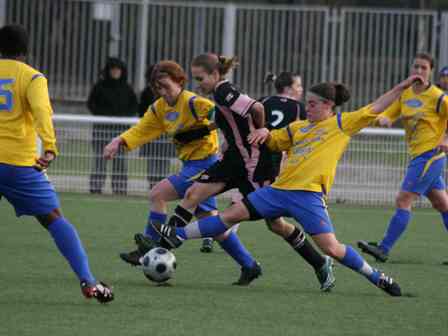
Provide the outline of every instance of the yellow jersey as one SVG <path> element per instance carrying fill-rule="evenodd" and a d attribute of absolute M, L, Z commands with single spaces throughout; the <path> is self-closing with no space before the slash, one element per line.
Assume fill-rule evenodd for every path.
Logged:
<path fill-rule="evenodd" d="M 57 155 L 56 140 L 52 120 L 53 113 L 50 102 L 46 77 L 30 66 L 20 61 L 5 59 L 0 59 L 0 163 L 4 163 L 19 166 L 32 166 L 36 163 L 37 153 L 37 135 L 42 141 L 44 151 L 50 151 Z"/>
<path fill-rule="evenodd" d="M 207 99 L 196 95 L 192 92 L 183 90 L 179 96 L 175 105 L 171 107 L 162 97 L 155 101 L 148 109 L 141 120 L 134 126 L 119 136 L 125 141 L 128 150 L 132 150 L 157 138 L 163 134 L 172 136 L 179 132 L 201 127 L 210 124 L 210 118 L 214 112 L 214 103 Z M 182 160 L 200 160 L 218 152 L 218 135 L 216 131 L 212 131 L 209 135 L 186 144 L 181 144 L 173 139 L 173 142 L 176 146 L 178 158 Z"/>
<path fill-rule="evenodd" d="M 337 164 L 353 135 L 376 119 L 377 115 L 371 111 L 370 104 L 356 111 L 340 113 L 321 122 L 313 123 L 306 121 L 296 121 L 281 129 L 271 131 L 267 146 L 274 151 L 287 151 L 287 161 L 279 176 L 271 186 L 275 188 L 289 190 L 303 190 L 317 192 L 329 193 L 334 180 Z"/>
<path fill-rule="evenodd" d="M 443 138 L 446 130 L 448 118 L 448 99 L 444 92 L 434 85 L 431 85 L 428 89 L 417 95 L 411 86 L 402 93 L 401 97 L 380 115 L 388 118 L 393 122 L 401 117 L 405 131 L 409 153 L 412 158 L 437 147 Z"/>

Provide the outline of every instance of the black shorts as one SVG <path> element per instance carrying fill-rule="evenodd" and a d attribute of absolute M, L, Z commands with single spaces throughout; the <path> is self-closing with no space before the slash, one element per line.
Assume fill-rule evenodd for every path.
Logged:
<path fill-rule="evenodd" d="M 245 198 L 250 193 L 259 188 L 272 182 L 273 179 L 269 179 L 264 181 L 250 181 L 247 170 L 242 164 L 237 161 L 225 157 L 211 166 L 194 181 L 201 183 L 224 183 L 225 187 L 222 192 L 232 189 L 238 189 Z"/>

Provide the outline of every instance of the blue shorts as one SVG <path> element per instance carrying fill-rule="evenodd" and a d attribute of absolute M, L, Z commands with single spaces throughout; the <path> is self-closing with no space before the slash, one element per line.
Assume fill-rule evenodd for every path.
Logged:
<path fill-rule="evenodd" d="M 268 219 L 273 219 L 283 216 L 292 217 L 301 224 L 306 233 L 313 235 L 324 233 L 330 233 L 334 231 L 331 221 L 328 214 L 326 205 L 323 199 L 322 193 L 317 192 L 294 190 L 289 190 L 277 189 L 270 186 L 266 186 L 256 190 L 248 195 L 248 200 L 261 216 Z"/>
<path fill-rule="evenodd" d="M 0 197 L 3 196 L 12 204 L 15 209 L 17 216 L 28 215 L 32 216 L 49 214 L 55 209 L 60 207 L 60 203 L 54 188 L 44 173 L 38 171 L 32 167 L 24 167 L 16 166 L 0 163 Z"/>
<path fill-rule="evenodd" d="M 444 153 L 440 153 L 436 150 L 432 150 L 424 153 L 411 160 L 408 166 L 406 174 L 401 187 L 402 191 L 412 192 L 421 195 L 426 195 L 433 189 L 441 190 L 445 189 L 444 172 L 446 161 L 446 157 Z"/>
<path fill-rule="evenodd" d="M 218 159 L 217 155 L 212 155 L 205 159 L 201 160 L 194 160 L 184 161 L 181 171 L 174 175 L 169 176 L 168 179 L 174 187 L 178 194 L 180 198 L 183 198 L 187 189 L 193 184 L 195 179 L 199 177 L 206 169 L 215 163 Z M 210 197 L 198 205 L 197 212 L 206 212 L 218 209 L 217 208 L 217 203 L 215 197 Z"/>

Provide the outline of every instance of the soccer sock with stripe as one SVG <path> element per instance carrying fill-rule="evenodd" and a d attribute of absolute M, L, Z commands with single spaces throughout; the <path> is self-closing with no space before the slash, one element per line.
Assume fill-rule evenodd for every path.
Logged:
<path fill-rule="evenodd" d="M 59 217 L 48 226 L 48 230 L 61 254 L 65 257 L 68 262 L 80 281 L 85 281 L 90 284 L 95 284 L 96 280 L 90 270 L 88 258 L 78 234 L 74 226 L 63 217 Z"/>
<path fill-rule="evenodd" d="M 385 236 L 379 246 L 386 254 L 389 252 L 400 237 L 403 234 L 407 227 L 411 217 L 411 213 L 409 210 L 397 208 L 395 213 L 390 222 L 386 232 Z"/>
<path fill-rule="evenodd" d="M 144 235 L 149 237 L 153 240 L 155 241 L 159 241 L 160 240 L 160 236 L 157 232 L 152 226 L 151 223 L 157 222 L 158 223 L 163 224 L 165 223 L 167 218 L 167 214 L 154 211 L 150 211 L 148 218 L 148 222 L 145 228 Z"/>
<path fill-rule="evenodd" d="M 317 251 L 313 246 L 307 239 L 304 232 L 296 228 L 292 232 L 289 237 L 285 238 L 289 245 L 300 255 L 304 258 L 306 262 L 312 266 L 316 270 L 320 270 L 325 263 L 325 258 L 320 254 Z"/>
<path fill-rule="evenodd" d="M 358 252 L 349 245 L 346 245 L 346 252 L 344 258 L 340 262 L 347 267 L 365 276 L 369 281 L 375 285 L 377 285 L 380 276 L 380 272 L 374 269 L 360 256 Z"/>
<path fill-rule="evenodd" d="M 228 228 L 222 221 L 220 217 L 218 215 L 214 216 L 208 216 L 193 222 L 182 228 L 176 228 L 176 234 L 180 237 L 184 239 L 194 239 L 218 236 L 228 230 Z"/>
<path fill-rule="evenodd" d="M 240 240 L 237 234 L 232 230 L 228 236 L 223 241 L 219 241 L 220 246 L 240 265 L 243 267 L 251 268 L 255 264 L 255 260 L 250 253 L 245 247 Z"/>

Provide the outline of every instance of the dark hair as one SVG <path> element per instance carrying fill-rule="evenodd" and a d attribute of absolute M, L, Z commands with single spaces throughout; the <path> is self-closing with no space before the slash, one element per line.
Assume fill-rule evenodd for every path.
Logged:
<path fill-rule="evenodd" d="M 211 53 L 202 54 L 194 58 L 191 64 L 193 66 L 199 67 L 203 67 L 207 73 L 211 73 L 216 70 L 218 71 L 221 77 L 225 77 L 230 71 L 230 70 L 238 65 L 237 58 L 235 57 L 228 57 Z"/>
<path fill-rule="evenodd" d="M 26 30 L 23 26 L 19 25 L 6 25 L 0 29 L 0 53 L 4 56 L 10 57 L 14 57 L 28 54 L 28 44 L 29 38 Z"/>
<path fill-rule="evenodd" d="M 147 68 L 145 72 L 145 79 L 147 83 L 149 83 L 151 79 L 151 75 L 153 70 L 155 66 L 155 64 L 150 64 Z"/>
<path fill-rule="evenodd" d="M 290 87 L 293 83 L 295 78 L 300 77 L 300 75 L 296 73 L 288 72 L 282 72 L 277 76 L 272 73 L 268 73 L 265 77 L 265 83 L 269 84 L 273 82 L 277 92 L 278 93 L 282 93 L 285 89 L 286 87 Z"/>
<path fill-rule="evenodd" d="M 417 59 L 422 59 L 428 61 L 430 65 L 430 68 L 433 69 L 435 64 L 434 65 L 435 61 L 434 58 L 428 53 L 423 52 L 421 53 L 417 53 L 414 58 L 414 60 Z"/>
<path fill-rule="evenodd" d="M 169 77 L 169 78 L 184 88 L 187 78 L 186 74 L 183 68 L 177 63 L 173 61 L 167 60 L 163 60 L 156 64 L 153 68 L 150 78 L 150 84 L 154 89 L 158 81 L 163 78 Z"/>
<path fill-rule="evenodd" d="M 350 93 L 348 89 L 345 85 L 341 83 L 331 82 L 325 82 L 312 86 L 309 91 L 317 95 L 322 97 L 327 100 L 334 102 L 335 106 L 339 106 L 346 102 L 350 99 Z"/>

